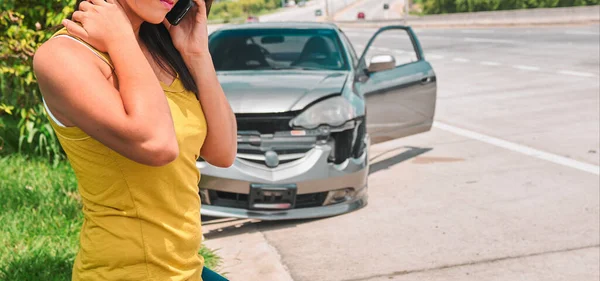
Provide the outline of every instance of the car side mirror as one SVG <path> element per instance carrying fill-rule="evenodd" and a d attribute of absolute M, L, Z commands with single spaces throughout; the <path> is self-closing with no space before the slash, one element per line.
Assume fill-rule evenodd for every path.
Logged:
<path fill-rule="evenodd" d="M 394 57 L 390 55 L 376 55 L 378 56 L 373 56 L 370 61 L 370 63 L 368 67 L 368 72 L 370 73 L 383 71 L 388 70 L 394 69 L 396 65 L 396 61 Z"/>

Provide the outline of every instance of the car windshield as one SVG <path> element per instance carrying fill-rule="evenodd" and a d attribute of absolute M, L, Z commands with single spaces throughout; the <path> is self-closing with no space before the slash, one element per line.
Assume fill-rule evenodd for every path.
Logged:
<path fill-rule="evenodd" d="M 272 29 L 259 28 L 255 29 L 247 29 L 219 31 L 210 38 L 209 47 L 216 71 L 297 69 L 304 70 L 346 70 L 348 66 L 338 35 L 334 30 L 326 29 L 290 29 L 276 28 Z"/>

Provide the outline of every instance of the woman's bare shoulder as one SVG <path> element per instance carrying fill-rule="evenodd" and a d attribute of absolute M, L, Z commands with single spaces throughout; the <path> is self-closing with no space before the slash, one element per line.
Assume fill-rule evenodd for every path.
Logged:
<path fill-rule="evenodd" d="M 35 52 L 33 60 L 34 72 L 38 75 L 48 75 L 53 76 L 68 75 L 74 71 L 80 71 L 85 69 L 86 71 L 95 70 L 101 71 L 105 77 L 109 77 L 112 72 L 111 67 L 104 61 L 89 47 L 83 43 L 73 39 L 62 36 L 53 38 L 43 43 Z"/>

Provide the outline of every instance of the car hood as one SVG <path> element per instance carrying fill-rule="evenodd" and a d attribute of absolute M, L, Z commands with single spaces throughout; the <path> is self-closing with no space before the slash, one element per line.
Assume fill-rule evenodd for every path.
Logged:
<path fill-rule="evenodd" d="M 274 113 L 301 110 L 314 101 L 329 95 L 340 94 L 344 86 L 348 72 L 344 71 L 301 71 L 269 70 L 267 71 L 224 71 L 218 73 L 218 78 L 230 104 L 235 113 Z"/>

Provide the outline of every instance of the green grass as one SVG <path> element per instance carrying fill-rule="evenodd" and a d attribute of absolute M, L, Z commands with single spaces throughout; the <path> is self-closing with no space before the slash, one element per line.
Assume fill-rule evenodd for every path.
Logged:
<path fill-rule="evenodd" d="M 54 168 L 46 161 L 14 155 L 0 158 L 0 280 L 36 281 L 40 280 L 51 281 L 59 281 L 70 280 L 72 264 L 78 247 L 78 237 L 83 218 L 80 200 L 76 189 L 77 183 L 70 166 L 66 163 L 62 163 Z M 221 260 L 209 249 L 203 248 L 199 253 L 205 257 L 206 266 L 217 271 Z"/>

